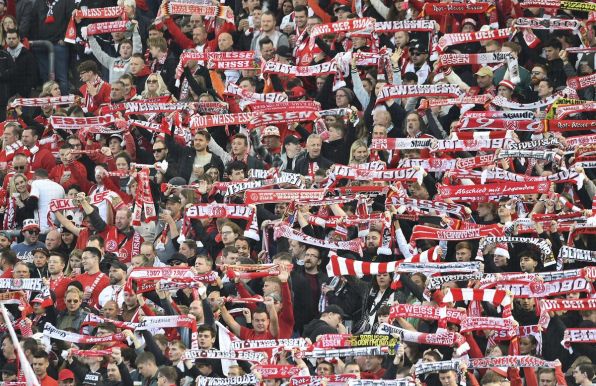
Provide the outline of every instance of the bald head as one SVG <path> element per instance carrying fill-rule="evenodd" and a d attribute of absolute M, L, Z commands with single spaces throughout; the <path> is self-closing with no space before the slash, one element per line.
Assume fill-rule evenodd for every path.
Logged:
<path fill-rule="evenodd" d="M 45 244 L 46 248 L 50 251 L 54 251 L 60 248 L 62 242 L 61 238 L 61 234 L 58 230 L 54 229 L 54 230 L 49 231 L 46 236 Z"/>

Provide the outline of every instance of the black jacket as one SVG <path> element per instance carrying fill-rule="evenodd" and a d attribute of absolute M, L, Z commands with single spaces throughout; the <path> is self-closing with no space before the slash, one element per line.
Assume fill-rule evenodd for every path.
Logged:
<path fill-rule="evenodd" d="M 51 24 L 45 22 L 48 15 L 48 6 L 46 0 L 34 0 L 34 4 L 32 13 L 31 36 L 36 40 L 48 40 L 55 44 L 64 39 L 68 24 L 75 8 L 75 0 L 65 0 L 55 1 L 53 7 L 53 14 L 54 20 Z"/>
<path fill-rule="evenodd" d="M 8 100 L 11 96 L 10 91 L 10 82 L 14 73 L 15 65 L 14 61 L 11 55 L 6 51 L 3 48 L 0 52 L 0 120 L 4 121 L 6 117 L 6 107 Z"/>
<path fill-rule="evenodd" d="M 315 342 L 317 337 L 324 334 L 337 334 L 338 330 L 332 327 L 324 321 L 320 319 L 314 319 L 304 326 L 304 331 L 302 335 L 308 338 L 313 342 Z"/>
<path fill-rule="evenodd" d="M 309 167 L 311 162 L 317 164 L 319 169 L 327 169 L 333 165 L 333 162 L 326 158 L 321 155 L 318 157 L 313 159 L 309 157 L 308 151 L 302 155 L 300 159 L 296 160 L 294 172 L 298 173 L 304 176 L 309 175 Z"/>
<path fill-rule="evenodd" d="M 310 281 L 302 266 L 292 271 L 291 276 L 293 293 L 297 295 L 294 296 L 294 310 L 295 324 L 294 329 L 300 333 L 305 325 L 314 319 L 319 317 L 318 303 L 319 303 L 321 285 L 326 281 L 327 275 L 320 271 L 317 276 L 317 292 L 313 294 L 313 289 L 310 284 Z"/>
<path fill-rule="evenodd" d="M 192 147 L 180 146 L 174 139 L 171 134 L 165 136 L 166 144 L 171 155 L 177 155 L 176 162 L 179 166 L 178 175 L 183 178 L 188 182 L 192 174 L 194 161 L 196 154 L 196 150 Z M 210 165 L 216 167 L 222 176 L 224 173 L 224 165 L 220 158 L 216 154 L 212 154 Z"/>
<path fill-rule="evenodd" d="M 21 96 L 26 98 L 30 97 L 31 91 L 37 83 L 38 71 L 36 60 L 34 55 L 27 48 L 23 47 L 19 55 L 15 60 L 15 69 L 12 76 L 10 84 L 10 91 L 11 95 L 19 94 Z"/>

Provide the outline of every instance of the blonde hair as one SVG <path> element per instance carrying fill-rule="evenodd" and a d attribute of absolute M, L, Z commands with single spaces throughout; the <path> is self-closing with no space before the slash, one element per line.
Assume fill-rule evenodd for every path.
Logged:
<path fill-rule="evenodd" d="M 363 147 L 366 148 L 368 156 L 366 157 L 370 156 L 370 152 L 368 147 L 365 141 L 361 139 L 358 139 L 352 143 L 350 150 L 349 160 L 349 164 L 355 164 L 359 163 L 354 159 L 354 154 L 357 148 Z"/>
<path fill-rule="evenodd" d="M 144 98 L 152 98 L 161 96 L 170 95 L 170 94 L 164 81 L 160 74 L 152 73 L 147 78 L 145 82 L 145 87 L 141 95 Z M 148 90 L 148 85 L 147 81 L 151 78 L 156 78 L 158 82 L 158 88 L 155 93 Z"/>
<path fill-rule="evenodd" d="M 40 94 L 40 97 L 44 97 L 51 96 L 51 92 L 52 88 L 56 85 L 60 85 L 55 81 L 51 80 L 46 82 L 45 82 L 42 87 L 42 90 Z"/>
<path fill-rule="evenodd" d="M 16 188 L 15 179 L 19 177 L 23 178 L 26 182 L 28 181 L 26 176 L 25 175 L 21 173 L 17 173 L 12 176 L 9 181 L 9 194 L 11 195 L 15 193 L 18 193 Z"/>

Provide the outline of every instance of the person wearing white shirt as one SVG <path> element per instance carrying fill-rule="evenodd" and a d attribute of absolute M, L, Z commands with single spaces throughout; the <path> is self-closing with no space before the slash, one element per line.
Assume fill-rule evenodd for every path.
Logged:
<path fill-rule="evenodd" d="M 104 288 L 99 295 L 98 300 L 100 307 L 102 307 L 109 301 L 115 301 L 120 308 L 124 300 L 124 286 L 126 281 L 127 271 L 127 265 L 117 260 L 110 261 L 109 280 L 110 285 Z"/>
<path fill-rule="evenodd" d="M 31 196 L 34 196 L 38 198 L 38 215 L 41 233 L 41 234 L 45 234 L 50 230 L 48 222 L 49 204 L 54 199 L 61 199 L 65 197 L 65 190 L 61 185 L 49 179 L 48 172 L 44 169 L 39 169 L 34 172 L 33 181 L 31 185 Z M 52 214 L 53 221 L 55 221 L 55 215 Z"/>

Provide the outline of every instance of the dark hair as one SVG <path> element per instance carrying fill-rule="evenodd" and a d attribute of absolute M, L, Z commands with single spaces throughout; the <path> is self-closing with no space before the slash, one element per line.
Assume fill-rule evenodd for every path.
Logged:
<path fill-rule="evenodd" d="M 298 5 L 294 8 L 294 12 L 306 12 L 308 17 L 308 8 L 306 6 L 302 5 Z"/>
<path fill-rule="evenodd" d="M 142 352 L 142 353 L 138 355 L 135 361 L 135 363 L 137 367 L 141 364 L 145 364 L 149 362 L 151 362 L 155 365 L 156 364 L 156 360 L 154 354 L 150 352 Z"/>
<path fill-rule="evenodd" d="M 60 252 L 52 251 L 51 250 L 49 257 L 54 256 L 55 256 L 59 257 L 62 263 L 65 264 L 67 260 L 65 255 Z"/>
<path fill-rule="evenodd" d="M 207 141 L 208 143 L 211 139 L 211 136 L 207 130 L 201 129 L 202 130 L 198 130 L 195 134 L 195 136 L 198 135 L 200 135 L 204 137 Z"/>
<path fill-rule="evenodd" d="M 88 238 L 88 242 L 94 241 L 98 241 L 101 248 L 103 248 L 105 244 L 105 241 L 103 237 L 97 234 L 96 235 L 92 235 Z"/>
<path fill-rule="evenodd" d="M 16 33 L 18 38 L 20 36 L 18 30 L 19 29 L 13 28 L 6 30 L 6 35 L 14 33 L 15 35 Z"/>
<path fill-rule="evenodd" d="M 222 250 L 222 254 L 225 258 L 230 253 L 238 253 L 238 252 L 237 248 L 233 246 L 228 246 L 230 247 L 224 247 Z"/>
<path fill-rule="evenodd" d="M 551 47 L 555 49 L 561 50 L 562 49 L 562 45 L 560 41 L 559 40 L 555 38 L 551 38 L 551 39 L 547 41 L 544 45 L 544 48 Z"/>
<path fill-rule="evenodd" d="M 545 82 L 549 88 L 555 89 L 555 85 L 553 81 L 550 79 L 544 79 L 539 82 Z"/>
<path fill-rule="evenodd" d="M 13 250 L 9 249 L 5 249 L 0 252 L 1 257 L 5 260 L 3 261 L 7 262 L 10 265 L 15 265 L 19 260 L 16 254 Z"/>
<path fill-rule="evenodd" d="M 97 74 L 98 72 L 98 68 L 97 64 L 93 61 L 92 60 L 88 60 L 83 62 L 77 67 L 77 71 L 80 73 L 87 72 L 93 72 L 91 73 Z"/>
<path fill-rule="evenodd" d="M 264 45 L 268 44 L 270 44 L 274 45 L 273 41 L 270 38 L 266 37 L 260 40 L 259 41 L 259 46 L 261 49 Z"/>
<path fill-rule="evenodd" d="M 242 133 L 241 133 L 234 135 L 234 139 L 238 138 L 243 140 L 246 146 L 248 146 L 248 139 L 246 135 Z M 251 79 L 253 78 L 244 78 L 241 80 L 247 80 L 251 81 L 252 84 L 255 81 Z"/>
<path fill-rule="evenodd" d="M 242 170 L 245 177 L 247 176 L 248 172 L 248 168 L 247 164 L 243 162 L 238 160 L 233 160 L 235 161 L 230 162 L 227 168 L 227 174 L 229 175 L 235 170 Z"/>
<path fill-rule="evenodd" d="M 198 333 L 208 331 L 210 332 L 212 337 L 216 337 L 217 332 L 213 326 L 208 324 L 202 324 L 198 326 L 197 331 Z"/>
<path fill-rule="evenodd" d="M 85 247 L 87 248 L 83 249 L 83 253 L 85 252 L 89 252 L 98 258 L 98 260 L 100 260 L 102 255 L 100 250 L 94 247 Z"/>
<path fill-rule="evenodd" d="M 36 349 L 32 354 L 33 357 L 36 358 L 44 358 L 49 361 L 49 356 L 47 352 L 46 352 L 42 349 Z"/>
<path fill-rule="evenodd" d="M 36 171 L 35 169 L 34 175 L 43 179 L 50 177 L 47 171 L 48 170 L 42 169 L 37 169 Z"/>
<path fill-rule="evenodd" d="M 593 380 L 595 373 L 593 365 L 588 363 L 584 363 L 577 366 L 577 367 L 580 373 L 585 373 L 587 377 L 590 381 Z"/>

